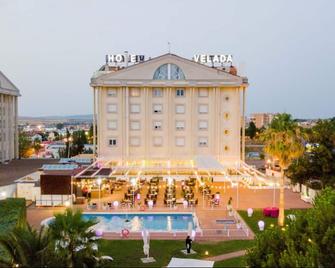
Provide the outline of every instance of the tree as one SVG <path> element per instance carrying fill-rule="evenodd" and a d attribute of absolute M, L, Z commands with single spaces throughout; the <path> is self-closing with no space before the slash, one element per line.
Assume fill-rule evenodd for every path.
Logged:
<path fill-rule="evenodd" d="M 34 152 L 35 154 L 39 154 L 38 153 L 41 148 L 41 143 L 39 139 L 35 139 L 33 142 L 32 148 L 33 146 Z"/>
<path fill-rule="evenodd" d="M 248 250 L 246 258 L 247 265 L 250 267 L 333 267 L 335 263 L 335 193 L 334 189 L 327 187 L 316 197 L 313 208 L 304 211 L 296 212 L 296 220 L 290 220 L 285 228 L 275 227 L 266 229 L 265 231 L 257 235 L 255 246 Z"/>
<path fill-rule="evenodd" d="M 304 152 L 304 148 L 303 143 L 301 132 L 296 123 L 292 120 L 291 115 L 285 113 L 276 115 L 269 126 L 261 135 L 261 139 L 265 144 L 264 151 L 270 155 L 274 160 L 278 160 L 279 164 L 281 168 L 280 191 L 279 202 L 279 211 L 278 224 L 283 227 L 284 223 L 284 191 L 285 177 L 284 172 L 289 166 L 293 160 L 301 156 Z"/>
<path fill-rule="evenodd" d="M 86 135 L 84 130 L 80 130 L 73 132 L 72 138 L 73 136 L 73 147 L 71 151 L 73 155 L 81 154 L 84 150 L 84 145 L 88 143 Z"/>
<path fill-rule="evenodd" d="M 64 124 L 62 123 L 57 123 L 56 126 L 57 129 L 60 130 L 64 128 Z"/>
<path fill-rule="evenodd" d="M 29 150 L 31 147 L 31 142 L 30 138 L 27 134 L 26 132 L 19 132 L 19 158 L 22 158 L 29 157 Z"/>
<path fill-rule="evenodd" d="M 256 136 L 257 132 L 257 128 L 254 122 L 251 121 L 249 124 L 248 128 L 246 130 L 246 136 L 248 136 L 252 139 Z"/>
<path fill-rule="evenodd" d="M 335 121 L 331 120 L 319 120 L 315 126 L 308 130 L 308 133 L 307 137 L 309 142 L 309 146 L 303 155 L 297 159 L 293 161 L 287 170 L 286 175 L 290 178 L 292 183 L 309 183 L 312 181 L 319 181 L 319 183 L 322 187 L 329 186 L 334 187 L 335 183 Z"/>
<path fill-rule="evenodd" d="M 75 211 L 67 209 L 64 214 L 56 214 L 54 221 L 50 223 L 49 227 L 52 238 L 54 242 L 54 249 L 62 265 L 68 267 L 84 267 L 82 266 L 91 267 L 97 263 L 99 254 L 95 238 L 95 233 L 91 228 L 98 222 L 92 219 L 86 220 L 82 218 L 82 214 L 79 210 Z"/>
<path fill-rule="evenodd" d="M 16 227 L 10 232 L 1 236 L 0 239 L 0 244 L 5 252 L 7 254 L 3 254 L 0 257 L 0 265 L 3 265 L 7 267 L 41 267 L 45 266 L 50 258 L 50 252 L 47 254 L 50 241 L 50 237 L 47 231 L 43 227 L 37 231 L 27 224 Z"/>

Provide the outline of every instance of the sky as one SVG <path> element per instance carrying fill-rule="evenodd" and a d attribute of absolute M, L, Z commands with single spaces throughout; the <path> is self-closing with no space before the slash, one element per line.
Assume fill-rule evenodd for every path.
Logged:
<path fill-rule="evenodd" d="M 19 113 L 25 116 L 66 115 L 87 114 L 92 113 L 92 91 L 89 86 L 90 78 L 95 70 L 104 64 L 106 54 L 121 53 L 126 50 L 134 54 L 143 54 L 149 57 L 158 56 L 168 52 L 167 42 L 171 42 L 171 52 L 190 59 L 195 54 L 211 53 L 216 54 L 233 54 L 234 62 L 244 76 L 248 77 L 250 85 L 247 91 L 247 113 L 260 112 L 287 112 L 298 118 L 323 118 L 335 116 L 335 81 L 334 77 L 335 65 L 335 1 L 280 0 L 282 1 L 258 0 L 249 1 L 175 0 L 164 1 L 152 0 L 133 1 L 127 0 L 0 0 L 0 70 L 11 79 L 20 90 Z"/>

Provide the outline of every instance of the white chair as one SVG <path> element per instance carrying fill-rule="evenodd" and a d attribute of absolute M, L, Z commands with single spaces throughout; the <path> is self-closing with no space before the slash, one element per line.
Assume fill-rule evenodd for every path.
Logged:
<path fill-rule="evenodd" d="M 189 201 L 185 200 L 183 202 L 183 207 L 186 209 L 188 206 L 188 202 Z"/>
<path fill-rule="evenodd" d="M 253 209 L 252 208 L 248 208 L 247 211 L 248 217 L 252 217 L 253 213 Z"/>
<path fill-rule="evenodd" d="M 291 214 L 287 215 L 287 218 L 292 221 L 295 221 L 296 220 L 296 216 L 294 214 Z"/>
<path fill-rule="evenodd" d="M 153 207 L 153 202 L 154 201 L 150 200 L 149 199 L 148 204 L 149 209 L 152 209 Z"/>
<path fill-rule="evenodd" d="M 114 209 L 117 209 L 119 205 L 119 202 L 118 201 L 114 201 L 113 203 Z"/>
<path fill-rule="evenodd" d="M 260 231 L 264 231 L 265 223 L 265 222 L 261 220 L 262 221 L 258 221 L 258 226 Z"/>

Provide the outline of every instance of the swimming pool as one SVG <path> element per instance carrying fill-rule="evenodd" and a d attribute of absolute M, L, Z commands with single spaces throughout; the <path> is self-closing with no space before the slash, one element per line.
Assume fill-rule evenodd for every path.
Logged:
<path fill-rule="evenodd" d="M 84 213 L 83 216 L 85 219 L 94 218 L 98 220 L 98 224 L 93 228 L 99 229 L 105 232 L 119 232 L 123 229 L 127 229 L 131 232 L 139 232 L 145 229 L 151 232 L 179 232 L 188 231 L 189 226 L 191 223 L 192 229 L 197 229 L 197 219 L 193 213 Z"/>

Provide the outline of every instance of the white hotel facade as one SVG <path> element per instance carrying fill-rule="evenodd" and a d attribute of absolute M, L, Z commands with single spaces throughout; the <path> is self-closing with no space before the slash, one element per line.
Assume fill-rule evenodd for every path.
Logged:
<path fill-rule="evenodd" d="M 122 68 L 104 66 L 92 77 L 90 85 L 93 89 L 94 101 L 94 124 L 97 128 L 97 158 L 122 163 L 137 162 L 194 161 L 199 157 L 214 159 L 223 164 L 235 163 L 244 157 L 244 137 L 241 142 L 241 130 L 244 126 L 245 92 L 248 85 L 247 77 L 239 77 L 233 70 L 231 72 L 201 64 L 169 53 L 146 61 Z"/>
<path fill-rule="evenodd" d="M 18 98 L 20 95 L 20 93 L 16 86 L 0 71 L 0 163 L 14 159 L 19 157 L 18 144 Z"/>

